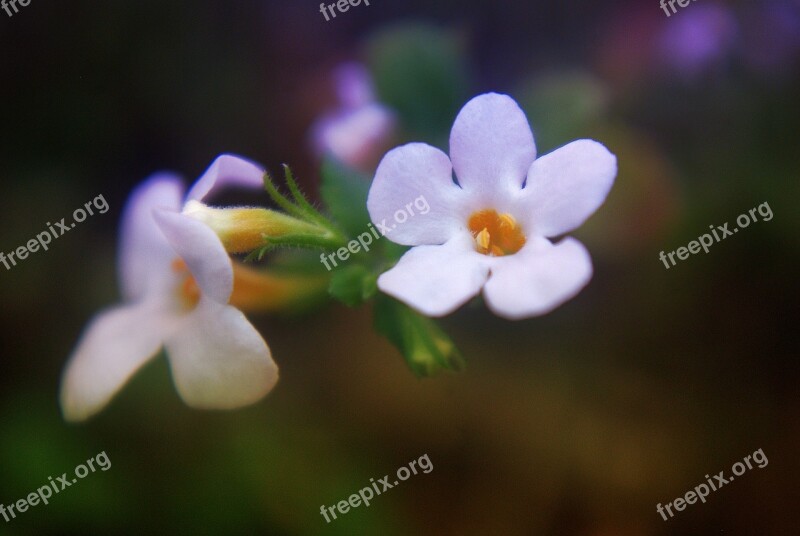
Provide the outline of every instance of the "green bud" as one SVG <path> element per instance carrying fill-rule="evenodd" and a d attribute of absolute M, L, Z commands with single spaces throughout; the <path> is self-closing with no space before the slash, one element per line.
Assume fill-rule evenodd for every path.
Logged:
<path fill-rule="evenodd" d="M 458 371 L 463 369 L 465 364 L 460 352 L 452 341 L 433 320 L 416 312 L 393 298 L 379 294 L 375 306 L 375 329 L 386 337 L 400 350 L 412 371 L 419 377 L 427 377 L 432 376 L 444 370 Z"/>

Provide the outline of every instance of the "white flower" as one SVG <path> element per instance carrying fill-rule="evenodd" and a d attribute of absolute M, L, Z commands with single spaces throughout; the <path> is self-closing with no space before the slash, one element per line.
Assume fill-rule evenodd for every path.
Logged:
<path fill-rule="evenodd" d="M 394 149 L 382 159 L 369 193 L 368 208 L 373 222 L 390 221 L 399 201 L 424 195 L 432 209 L 425 215 L 417 215 L 392 230 L 391 241 L 414 247 L 403 256 L 396 266 L 379 277 L 378 288 L 431 317 L 449 314 L 481 291 L 490 309 L 502 317 L 518 319 L 547 313 L 578 293 L 589 281 L 593 272 L 590 257 L 583 245 L 571 237 L 554 244 L 547 238 L 558 237 L 580 226 L 604 201 L 616 177 L 616 158 L 603 145 L 591 140 L 577 140 L 537 160 L 533 136 L 525 116 L 514 100 L 505 95 L 483 94 L 469 101 L 457 116 L 450 135 L 450 156 L 427 144 L 413 143 Z"/>
<path fill-rule="evenodd" d="M 204 224 L 179 212 L 184 204 L 182 182 L 173 175 L 160 174 L 152 177 L 136 189 L 127 203 L 122 222 L 119 264 L 124 304 L 98 314 L 86 329 L 67 365 L 62 381 L 61 404 L 66 420 L 82 421 L 101 410 L 138 370 L 165 346 L 177 391 L 188 405 L 199 408 L 229 409 L 253 403 L 270 391 L 277 381 L 278 372 L 266 343 L 241 312 L 228 304 L 233 288 L 233 270 L 231 260 L 214 232 Z M 186 196 L 186 201 L 200 200 L 223 185 L 262 186 L 263 171 L 250 162 L 224 154 L 217 159 Z"/>

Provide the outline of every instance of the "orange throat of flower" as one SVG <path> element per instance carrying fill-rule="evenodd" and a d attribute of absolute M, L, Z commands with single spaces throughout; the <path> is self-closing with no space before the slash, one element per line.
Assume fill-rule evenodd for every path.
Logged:
<path fill-rule="evenodd" d="M 526 238 L 521 228 L 513 217 L 507 213 L 499 214 L 493 209 L 487 209 L 473 213 L 468 220 L 468 227 L 475 241 L 476 251 L 482 254 L 492 256 L 504 256 L 516 253 L 526 244 Z"/>
<path fill-rule="evenodd" d="M 327 294 L 328 278 L 316 275 L 306 276 L 293 276 L 272 274 L 266 271 L 253 269 L 238 262 L 233 262 L 233 290 L 228 303 L 244 312 L 274 312 L 302 306 L 305 302 Z M 175 289 L 179 305 L 187 312 L 192 311 L 200 301 L 201 291 L 196 281 L 185 262 L 178 257 L 170 265 L 180 281 Z"/>
<path fill-rule="evenodd" d="M 177 289 L 178 298 L 180 303 L 187 311 L 195 308 L 201 297 L 201 291 L 185 262 L 181 258 L 176 258 L 171 265 L 173 271 L 182 279 Z"/>

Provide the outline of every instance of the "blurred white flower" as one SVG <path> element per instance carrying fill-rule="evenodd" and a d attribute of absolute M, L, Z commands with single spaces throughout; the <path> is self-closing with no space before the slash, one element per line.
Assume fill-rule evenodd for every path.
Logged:
<path fill-rule="evenodd" d="M 253 403 L 270 391 L 278 380 L 278 372 L 265 341 L 239 310 L 228 304 L 233 288 L 233 264 L 216 234 L 204 224 L 180 212 L 184 204 L 182 182 L 170 174 L 157 174 L 139 186 L 130 197 L 123 215 L 119 264 L 124 304 L 98 314 L 87 327 L 65 369 L 61 389 L 61 404 L 65 419 L 72 421 L 85 420 L 101 410 L 140 368 L 165 346 L 178 393 L 188 405 L 199 408 L 229 409 Z M 224 155 L 217 159 L 186 195 L 186 201 L 199 201 L 218 188 L 227 185 L 262 187 L 263 170 L 251 163 L 236 157 Z"/>

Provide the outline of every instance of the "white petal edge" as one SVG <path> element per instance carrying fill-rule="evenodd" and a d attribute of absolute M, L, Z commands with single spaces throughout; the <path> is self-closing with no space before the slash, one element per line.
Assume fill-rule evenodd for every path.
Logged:
<path fill-rule="evenodd" d="M 111 309 L 98 314 L 88 325 L 67 364 L 62 379 L 60 397 L 62 411 L 67 421 L 76 422 L 84 421 L 104 408 L 112 398 L 144 364 L 157 355 L 165 338 L 175 326 L 175 319 L 157 303 L 149 302 Z"/>
<path fill-rule="evenodd" d="M 617 159 L 604 145 L 589 139 L 572 142 L 538 159 L 531 165 L 526 186 L 518 198 L 520 216 L 528 223 L 537 235 L 551 237 L 567 233 L 582 225 L 604 202 L 614 182 L 617 172 Z"/>
<path fill-rule="evenodd" d="M 203 293 L 222 304 L 227 303 L 233 288 L 233 273 L 232 262 L 220 240 L 209 226 L 191 217 L 177 212 L 157 210 L 154 214 L 156 222 L 177 255 L 185 262 Z"/>
<path fill-rule="evenodd" d="M 437 246 L 418 246 L 408 251 L 393 268 L 381 275 L 378 280 L 378 286 L 381 291 L 405 303 L 423 314 L 433 317 L 443 316 L 451 313 L 479 293 L 489 274 L 489 265 L 488 258 L 474 251 L 472 237 L 467 232 L 458 235 L 445 244 Z"/>
<path fill-rule="evenodd" d="M 161 173 L 152 176 L 134 190 L 130 196 L 123 212 L 121 227 L 121 241 L 118 260 L 120 283 L 123 296 L 126 301 L 133 301 L 141 299 L 146 295 L 163 293 L 174 281 L 174 276 L 168 267 L 176 256 L 153 218 L 153 211 L 157 208 L 176 211 L 180 210 L 184 188 L 181 179 L 174 174 Z"/>
<path fill-rule="evenodd" d="M 278 381 L 278 368 L 272 359 L 270 350 L 262 337 L 238 309 L 203 298 L 195 310 L 185 319 L 181 328 L 166 342 L 168 357 L 177 391 L 188 406 L 203 409 L 232 409 L 252 404 L 267 394 Z"/>
<path fill-rule="evenodd" d="M 380 162 L 368 195 L 367 206 L 373 223 L 386 225 L 391 230 L 385 236 L 392 241 L 404 245 L 444 244 L 461 229 L 465 229 L 471 197 L 452 181 L 452 166 L 447 155 L 438 149 L 424 143 L 411 143 L 389 151 Z"/>
<path fill-rule="evenodd" d="M 488 202 L 494 202 L 497 195 L 506 192 L 513 192 L 521 188 L 529 168 L 536 157 L 536 147 L 530 126 L 524 113 L 513 99 L 507 95 L 488 93 L 473 98 L 460 111 L 453 125 L 450 137 L 450 155 L 458 181 L 465 190 L 478 193 Z"/>
<path fill-rule="evenodd" d="M 554 245 L 545 239 L 530 241 L 521 251 L 514 255 L 494 258 L 489 279 L 484 288 L 484 297 L 489 308 L 497 315 L 508 319 L 515 320 L 546 314 L 573 297 L 590 281 L 593 271 L 590 255 L 584 246 L 578 241 L 572 238 L 567 238 Z"/>
<path fill-rule="evenodd" d="M 223 154 L 216 158 L 209 168 L 194 184 L 187 195 L 186 201 L 192 200 L 201 201 L 210 195 L 225 187 L 239 187 L 259 189 L 263 189 L 263 184 L 264 169 L 255 163 L 241 157 L 230 154 Z"/>

